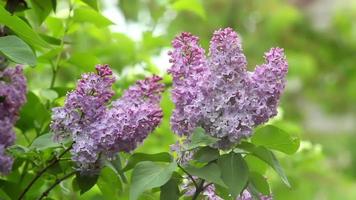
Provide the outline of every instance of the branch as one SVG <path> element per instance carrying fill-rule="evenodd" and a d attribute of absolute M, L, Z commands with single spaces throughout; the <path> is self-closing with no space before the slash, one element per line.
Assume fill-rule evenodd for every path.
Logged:
<path fill-rule="evenodd" d="M 204 191 L 204 182 L 206 181 L 202 180 L 199 185 L 196 189 L 193 198 L 192 196 L 192 200 L 196 200 L 201 192 Z"/>
<path fill-rule="evenodd" d="M 44 168 L 39 172 L 37 174 L 31 181 L 23 191 L 20 195 L 18 199 L 19 200 L 23 199 L 25 195 L 35 182 L 50 168 L 59 162 L 61 158 L 62 157 L 72 148 L 72 144 L 71 146 L 64 150 L 59 156 L 54 158 L 51 163 Z"/>
<path fill-rule="evenodd" d="M 188 175 L 188 176 L 191 180 L 196 188 L 198 188 L 198 185 L 192 175 L 188 172 L 180 165 L 178 163 L 178 166 L 184 173 Z"/>
<path fill-rule="evenodd" d="M 70 173 L 61 178 L 56 180 L 46 191 L 44 191 L 38 200 L 40 200 L 47 196 L 48 196 L 48 195 L 52 189 L 53 189 L 64 180 L 70 177 L 76 173 L 76 171 L 74 171 Z"/>

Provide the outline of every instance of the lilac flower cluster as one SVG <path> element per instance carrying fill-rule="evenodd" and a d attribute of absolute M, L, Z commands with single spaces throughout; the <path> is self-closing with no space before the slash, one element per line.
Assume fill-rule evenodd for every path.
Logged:
<path fill-rule="evenodd" d="M 223 198 L 222 198 L 216 194 L 216 190 L 214 185 L 208 185 L 208 183 L 206 183 L 204 187 L 206 188 L 201 192 L 201 195 L 204 197 L 201 199 L 208 200 L 223 200 Z M 195 192 L 196 189 L 189 181 L 188 184 L 183 185 L 183 188 L 181 188 L 185 190 L 184 196 L 193 196 Z M 235 199 L 238 200 L 253 200 L 255 199 L 249 191 L 250 190 L 246 189 Z M 267 195 L 259 194 L 258 198 L 260 199 L 258 200 L 273 200 L 273 199 L 272 195 Z"/>
<path fill-rule="evenodd" d="M 5 174 L 9 173 L 11 170 L 13 159 L 5 153 L 6 148 L 10 146 L 14 143 L 15 139 L 15 134 L 13 130 L 13 127 L 16 122 L 18 118 L 20 108 L 26 101 L 26 93 L 27 89 L 25 76 L 23 74 L 23 70 L 21 66 L 17 66 L 14 68 L 7 68 L 0 72 L 0 136 L 0 173 Z"/>
<path fill-rule="evenodd" d="M 64 106 L 53 109 L 51 128 L 55 135 L 55 139 L 60 141 L 64 138 L 72 137 L 73 141 L 72 158 L 77 164 L 82 173 L 87 171 L 94 172 L 101 167 L 101 160 L 106 159 L 111 159 L 117 152 L 122 151 L 129 152 L 135 149 L 138 143 L 141 143 L 159 124 L 163 116 L 162 111 L 159 105 L 161 93 L 164 89 L 164 85 L 159 82 L 162 78 L 155 76 L 139 81 L 124 92 L 123 96 L 109 105 L 114 93 L 111 88 L 115 80 L 108 65 L 99 65 L 96 67 L 97 73 L 84 74 L 79 81 L 75 90 L 67 95 L 67 99 Z"/>
<path fill-rule="evenodd" d="M 277 48 L 271 48 L 265 55 L 265 63 L 257 67 L 254 72 L 247 71 L 247 63 L 246 58 L 243 53 L 240 39 L 237 34 L 230 28 L 225 28 L 214 32 L 210 45 L 209 54 L 209 58 L 206 58 L 203 48 L 199 44 L 198 38 L 188 33 L 183 33 L 175 38 L 172 44 L 174 50 L 170 52 L 172 66 L 169 71 L 173 78 L 173 82 L 172 97 L 176 107 L 171 118 L 172 129 L 179 135 L 185 135 L 189 137 L 194 129 L 199 126 L 205 129 L 208 134 L 221 140 L 215 145 L 221 148 L 226 148 L 238 142 L 243 138 L 251 136 L 253 128 L 268 121 L 272 117 L 276 115 L 280 97 L 285 85 L 285 78 L 288 68 L 283 49 Z"/>

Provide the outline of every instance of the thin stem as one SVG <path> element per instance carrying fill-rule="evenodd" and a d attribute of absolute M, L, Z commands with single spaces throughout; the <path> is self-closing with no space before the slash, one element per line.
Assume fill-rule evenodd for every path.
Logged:
<path fill-rule="evenodd" d="M 180 165 L 178 163 L 178 166 L 184 173 L 188 175 L 188 176 L 191 180 L 196 188 L 198 188 L 198 185 L 192 175 L 188 172 Z"/>
<path fill-rule="evenodd" d="M 52 89 L 54 88 L 55 80 L 56 82 L 57 72 L 58 72 L 60 59 L 63 51 L 64 45 L 64 39 L 69 29 L 69 23 L 71 18 L 71 14 L 73 9 L 73 5 L 70 0 L 69 3 L 69 13 L 67 18 L 65 27 L 62 39 L 61 38 L 60 49 L 61 47 L 60 51 L 57 56 L 54 63 L 52 62 L 51 61 L 52 75 L 50 86 L 50 89 Z"/>
<path fill-rule="evenodd" d="M 192 198 L 192 200 L 196 200 L 201 192 L 204 191 L 204 182 L 206 181 L 202 180 L 199 185 L 196 189 L 194 194 Z"/>
<path fill-rule="evenodd" d="M 59 162 L 62 156 L 63 157 L 72 147 L 72 145 L 64 151 L 58 156 L 53 159 L 52 158 L 52 162 L 40 171 L 37 174 L 26 187 L 20 195 L 18 199 L 19 200 L 23 199 L 25 195 L 35 182 L 50 168 Z"/>
<path fill-rule="evenodd" d="M 48 196 L 48 195 L 52 189 L 53 189 L 64 180 L 71 177 L 72 176 L 77 172 L 75 171 L 74 171 L 70 173 L 61 178 L 56 180 L 46 191 L 44 191 L 38 200 L 40 200 L 47 196 Z"/>

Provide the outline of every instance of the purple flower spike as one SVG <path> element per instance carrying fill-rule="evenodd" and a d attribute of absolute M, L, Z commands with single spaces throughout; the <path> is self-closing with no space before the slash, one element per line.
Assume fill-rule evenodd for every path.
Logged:
<path fill-rule="evenodd" d="M 185 135 L 189 137 L 195 128 L 200 127 L 204 128 L 206 133 L 221 140 L 215 146 L 219 148 L 228 148 L 232 145 L 238 143 L 242 138 L 246 138 L 251 136 L 253 128 L 268 121 L 272 117 L 276 115 L 280 97 L 285 87 L 285 79 L 288 69 L 288 65 L 283 50 L 279 48 L 273 48 L 265 54 L 266 63 L 257 67 L 254 72 L 248 72 L 246 58 L 242 50 L 241 40 L 237 34 L 230 28 L 216 30 L 210 43 L 209 58 L 206 58 L 204 51 L 199 45 L 197 37 L 187 33 L 183 33 L 175 38 L 172 44 L 174 49 L 169 54 L 171 57 L 170 61 L 172 65 L 168 72 L 172 74 L 173 79 L 172 98 L 176 107 L 171 118 L 171 123 L 173 131 L 179 135 Z"/>
<path fill-rule="evenodd" d="M 14 143 L 15 139 L 15 134 L 13 130 L 13 127 L 17 120 L 21 106 L 26 102 L 26 93 L 27 89 L 26 80 L 25 76 L 23 74 L 23 70 L 21 66 L 17 66 L 14 68 L 7 68 L 3 71 L 0 71 L 0 173 L 7 175 L 11 170 L 13 159 L 5 153 L 6 148 L 10 146 Z"/>
<path fill-rule="evenodd" d="M 109 105 L 114 93 L 111 87 L 115 80 L 112 76 L 112 71 L 108 65 L 99 65 L 96 67 L 97 73 L 84 74 L 78 82 L 77 87 L 74 91 L 68 94 L 65 106 L 53 109 L 51 128 L 55 135 L 55 140 L 60 140 L 67 137 L 71 137 L 74 142 L 72 152 L 72 159 L 76 162 L 79 169 L 82 173 L 95 173 L 99 172 L 102 166 L 102 161 L 106 159 L 111 159 L 120 151 L 131 152 L 158 126 L 162 119 L 163 115 L 161 108 L 159 106 L 161 95 L 164 89 L 164 85 L 159 82 L 162 78 L 155 76 L 139 81 L 124 92 L 123 96 Z"/>

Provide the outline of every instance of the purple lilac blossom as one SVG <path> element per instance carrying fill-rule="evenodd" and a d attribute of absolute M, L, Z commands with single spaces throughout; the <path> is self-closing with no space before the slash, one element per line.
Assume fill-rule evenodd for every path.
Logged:
<path fill-rule="evenodd" d="M 6 148 L 10 146 L 14 143 L 15 139 L 15 134 L 13 130 L 13 127 L 16 122 L 18 118 L 20 109 L 22 105 L 26 102 L 26 93 L 27 89 L 26 80 L 25 76 L 23 74 L 23 70 L 21 66 L 17 66 L 14 68 L 7 68 L 0 72 L 0 131 L 0 174 L 8 174 L 11 170 L 13 159 L 5 153 Z"/>
<path fill-rule="evenodd" d="M 206 133 L 221 140 L 215 146 L 222 148 L 227 148 L 234 144 L 238 143 L 242 138 L 246 138 L 251 136 L 253 128 L 268 121 L 272 117 L 276 115 L 280 97 L 285 85 L 285 78 L 288 68 L 283 49 L 277 48 L 271 48 L 269 52 L 265 53 L 265 64 L 260 65 L 252 72 L 247 71 L 247 62 L 242 50 L 241 40 L 237 34 L 230 28 L 215 31 L 211 40 L 208 59 L 205 56 L 204 49 L 199 46 L 198 38 L 188 33 L 183 33 L 175 38 L 172 44 L 174 50 L 170 52 L 172 66 L 168 71 L 173 77 L 172 99 L 176 107 L 171 118 L 171 123 L 173 131 L 179 135 L 190 136 L 194 129 L 200 126 L 205 129 Z"/>
<path fill-rule="evenodd" d="M 92 173 L 100 169 L 102 159 L 112 159 L 116 153 L 120 151 L 129 152 L 133 150 L 158 126 L 161 121 L 163 116 L 161 108 L 159 106 L 161 94 L 164 89 L 164 85 L 159 82 L 162 78 L 155 76 L 139 81 L 124 92 L 123 96 L 119 99 L 110 103 L 114 94 L 111 88 L 115 80 L 108 65 L 99 65 L 96 67 L 97 73 L 84 74 L 79 81 L 75 90 L 67 95 L 65 106 L 53 109 L 51 128 L 55 134 L 55 140 L 61 140 L 70 136 L 73 140 L 72 158 L 77 164 L 80 171 Z"/>
<path fill-rule="evenodd" d="M 223 198 L 222 198 L 216 194 L 216 189 L 214 185 L 213 184 L 205 183 L 204 188 L 205 186 L 204 192 L 203 190 L 200 194 L 203 198 L 201 199 L 206 200 L 223 200 Z M 185 191 L 184 196 L 193 196 L 196 190 L 196 189 L 190 180 L 189 181 L 182 185 L 182 189 Z M 249 191 L 250 190 L 245 189 L 236 199 L 237 200 L 253 200 L 255 199 Z M 265 195 L 259 194 L 259 200 L 273 200 L 273 199 L 272 195 Z M 194 179 L 198 180 L 198 178 L 194 177 Z"/>

